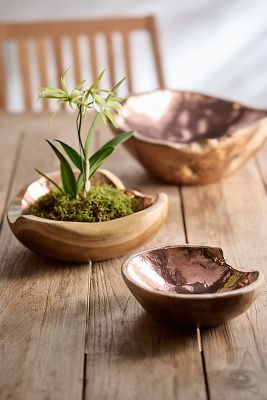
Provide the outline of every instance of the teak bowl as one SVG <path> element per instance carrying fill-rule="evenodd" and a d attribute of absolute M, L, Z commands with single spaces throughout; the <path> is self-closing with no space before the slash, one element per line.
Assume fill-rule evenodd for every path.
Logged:
<path fill-rule="evenodd" d="M 51 184 L 44 178 L 40 178 L 18 194 L 11 203 L 7 212 L 7 216 L 10 227 L 14 234 L 21 243 L 33 251 L 47 257 L 61 260 L 81 262 L 91 260 L 100 260 L 112 258 L 126 253 L 144 243 L 156 232 L 165 220 L 168 209 L 168 199 L 166 193 L 161 193 L 156 196 L 149 196 L 135 191 L 131 191 L 136 197 L 142 197 L 148 207 L 143 210 L 122 218 L 115 219 L 110 221 L 93 223 L 81 222 L 56 221 L 25 214 L 29 206 L 38 198 L 50 190 Z M 96 180 L 109 183 L 121 189 L 125 189 L 123 183 L 111 172 L 101 169 L 96 175 Z M 60 174 L 58 172 L 49 174 L 54 180 L 60 182 Z"/>
<path fill-rule="evenodd" d="M 160 90 L 149 93 L 131 96 L 123 105 L 123 113 L 116 117 L 118 128 L 111 127 L 115 134 L 128 130 L 135 130 L 134 136 L 125 144 L 134 157 L 154 176 L 168 183 L 191 184 L 204 184 L 217 181 L 233 173 L 257 151 L 265 141 L 267 136 L 267 110 L 256 110 L 240 104 L 196 93 L 165 90 Z"/>
<path fill-rule="evenodd" d="M 182 326 L 210 327 L 221 324 L 245 312 L 258 295 L 264 281 L 263 273 L 257 271 L 249 272 L 242 272 L 233 268 L 225 262 L 222 249 L 214 247 L 182 245 L 157 248 L 137 253 L 126 259 L 122 266 L 122 275 L 129 289 L 147 312 L 160 322 Z"/>

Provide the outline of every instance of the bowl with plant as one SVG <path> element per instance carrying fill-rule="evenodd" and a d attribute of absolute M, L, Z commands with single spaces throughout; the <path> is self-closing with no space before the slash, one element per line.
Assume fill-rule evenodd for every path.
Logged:
<path fill-rule="evenodd" d="M 48 174 L 36 169 L 41 178 L 23 188 L 8 206 L 7 217 L 11 229 L 19 241 L 29 249 L 46 257 L 68 261 L 80 262 L 90 260 L 99 260 L 111 258 L 124 254 L 144 243 L 159 229 L 166 217 L 168 209 L 168 200 L 166 193 L 160 193 L 156 196 L 150 196 L 125 187 L 121 180 L 110 171 L 100 168 L 104 162 L 120 144 L 132 137 L 133 131 L 124 132 L 100 146 L 95 152 L 91 151 L 95 130 L 101 119 L 115 125 L 114 114 L 119 113 L 121 109 L 120 103 L 123 99 L 117 96 L 117 91 L 123 81 L 118 82 L 111 90 L 99 88 L 104 72 L 104 70 L 89 87 L 85 87 L 85 81 L 81 82 L 70 92 L 67 86 L 67 69 L 61 79 L 62 88 L 40 87 L 39 99 L 56 99 L 59 106 L 68 105 L 76 114 L 77 150 L 62 140 L 46 141 L 60 162 L 60 170 Z M 89 112 L 93 113 L 86 136 L 82 138 L 82 128 Z"/>

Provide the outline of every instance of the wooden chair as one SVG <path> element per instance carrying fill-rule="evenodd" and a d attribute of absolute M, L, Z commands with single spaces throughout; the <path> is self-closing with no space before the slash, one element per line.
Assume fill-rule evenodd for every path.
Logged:
<path fill-rule="evenodd" d="M 25 23 L 12 23 L 0 24 L 0 109 L 8 110 L 7 91 L 7 79 L 10 78 L 7 69 L 5 59 L 5 47 L 6 43 L 15 42 L 17 51 L 18 63 L 18 67 L 21 79 L 24 105 L 24 110 L 33 110 L 33 101 L 30 63 L 32 62 L 31 56 L 29 50 L 29 42 L 35 42 L 35 54 L 39 78 L 39 86 L 43 86 L 48 84 L 48 69 L 46 53 L 48 39 L 52 44 L 52 50 L 58 83 L 65 67 L 63 64 L 63 57 L 62 40 L 67 37 L 70 41 L 73 62 L 72 70 L 76 83 L 82 79 L 80 66 L 81 60 L 78 43 L 79 37 L 86 35 L 88 42 L 88 51 L 90 62 L 92 78 L 95 78 L 99 72 L 97 69 L 97 60 L 96 35 L 100 33 L 104 35 L 107 52 L 107 68 L 111 85 L 115 83 L 115 73 L 114 48 L 112 38 L 113 33 L 119 32 L 122 38 L 122 44 L 125 72 L 127 77 L 128 93 L 133 92 L 133 85 L 131 51 L 130 36 L 133 31 L 147 31 L 149 34 L 158 84 L 158 87 L 163 88 L 164 84 L 155 20 L 153 16 L 145 17 L 108 19 L 87 20 Z M 48 108 L 47 102 L 42 102 L 44 109 Z"/>

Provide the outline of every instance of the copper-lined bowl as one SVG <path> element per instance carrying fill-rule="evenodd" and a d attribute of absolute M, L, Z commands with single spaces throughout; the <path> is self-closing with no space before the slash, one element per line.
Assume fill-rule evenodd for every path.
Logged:
<path fill-rule="evenodd" d="M 258 271 L 244 272 L 236 269 L 227 264 L 224 258 L 222 249 L 214 247 L 182 245 L 183 246 L 168 246 L 145 251 L 134 254 L 127 258 L 122 266 L 122 275 L 129 289 L 147 312 L 160 322 L 182 326 L 192 326 L 209 327 L 218 325 L 236 317 L 246 311 L 256 298 L 259 293 L 264 281 L 263 274 Z"/>
<path fill-rule="evenodd" d="M 165 90 L 159 90 L 149 93 L 131 96 L 123 105 L 123 111 L 121 115 L 116 117 L 118 128 L 112 128 L 115 134 L 128 130 L 135 130 L 134 136 L 125 144 L 137 160 L 154 176 L 168 183 L 191 184 L 204 184 L 219 180 L 233 173 L 260 148 L 267 138 L 267 110 L 256 110 L 240 104 L 196 93 Z"/>
<path fill-rule="evenodd" d="M 38 198 L 51 190 L 51 185 L 48 180 L 42 177 L 21 191 L 11 202 L 7 212 L 7 216 L 10 227 L 14 234 L 21 243 L 33 251 L 47 257 L 61 260 L 81 262 L 91 260 L 100 260 L 112 258 L 127 253 L 150 239 L 158 230 L 166 218 L 168 207 L 168 199 L 166 193 L 160 193 L 156 196 L 151 196 L 135 191 L 129 191 L 143 202 L 144 209 L 127 216 L 104 222 L 86 222 L 56 221 L 27 214 L 28 207 L 35 202 Z M 105 182 L 122 190 L 126 188 L 117 176 L 106 170 L 99 170 L 95 176 L 95 180 Z M 60 172 L 47 174 L 60 185 Z"/>

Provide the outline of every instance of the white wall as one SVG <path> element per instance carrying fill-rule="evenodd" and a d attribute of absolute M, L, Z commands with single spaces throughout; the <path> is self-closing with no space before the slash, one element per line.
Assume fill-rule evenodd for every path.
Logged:
<path fill-rule="evenodd" d="M 165 77 L 168 87 L 173 88 L 197 90 L 223 97 L 234 99 L 254 106 L 267 107 L 267 0 L 261 0 L 150 0 L 77 0 L 73 1 L 61 0 L 0 0 L 0 21 L 38 20 L 59 19 L 69 18 L 73 19 L 109 16 L 120 16 L 153 14 L 157 15 Z M 146 86 L 144 75 L 139 72 L 139 85 Z M 140 59 L 146 51 L 139 46 L 138 51 Z"/>

